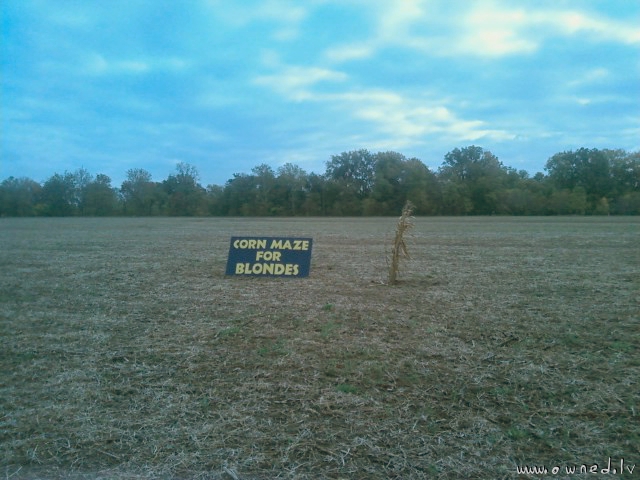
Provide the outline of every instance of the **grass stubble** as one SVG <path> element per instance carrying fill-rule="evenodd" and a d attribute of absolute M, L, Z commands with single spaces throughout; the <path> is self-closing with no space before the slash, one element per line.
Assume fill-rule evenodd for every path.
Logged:
<path fill-rule="evenodd" d="M 322 478 L 517 478 L 516 465 L 604 464 L 609 457 L 640 466 L 639 306 L 640 222 L 637 218 L 417 218 L 408 242 L 413 256 L 402 268 L 397 286 L 384 285 L 385 259 L 396 219 L 0 219 L 0 461 L 4 478 L 189 478 L 212 479 Z M 315 245 L 309 279 L 280 279 L 224 277 L 230 235 L 313 236 Z"/>

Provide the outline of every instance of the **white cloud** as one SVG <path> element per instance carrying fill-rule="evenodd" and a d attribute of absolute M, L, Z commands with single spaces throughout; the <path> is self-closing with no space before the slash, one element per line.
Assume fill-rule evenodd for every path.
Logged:
<path fill-rule="evenodd" d="M 485 57 L 499 57 L 518 54 L 530 54 L 541 48 L 546 41 L 558 36 L 584 35 L 596 41 L 603 40 L 629 44 L 640 44 L 640 28 L 631 22 L 623 22 L 575 10 L 567 10 L 552 8 L 514 8 L 512 3 L 504 1 L 481 1 L 465 3 L 465 9 L 459 8 L 453 12 L 447 10 L 448 1 L 405 0 L 401 2 L 372 2 L 371 9 L 375 12 L 377 27 L 374 35 L 361 41 L 329 48 L 325 53 L 327 59 L 338 62 L 361 59 L 373 56 L 377 50 L 389 46 L 401 47 L 420 51 L 437 56 L 471 55 Z"/>
<path fill-rule="evenodd" d="M 118 74 L 143 74 L 148 72 L 151 68 L 147 62 L 139 60 L 108 60 L 103 56 L 99 54 L 91 54 L 84 64 L 83 72 L 93 75 Z"/>
<path fill-rule="evenodd" d="M 255 80 L 256 84 L 268 87 L 289 100 L 319 103 L 335 111 L 340 111 L 343 118 L 350 118 L 357 122 L 365 121 L 369 126 L 373 137 L 399 147 L 418 144 L 424 141 L 426 136 L 435 135 L 444 136 L 456 141 L 466 141 L 484 138 L 503 140 L 516 137 L 503 130 L 490 128 L 485 122 L 477 119 L 470 120 L 460 118 L 447 106 L 441 102 L 428 98 L 425 94 L 412 95 L 379 88 L 367 88 L 363 89 L 347 88 L 339 92 L 329 92 L 317 87 L 324 82 L 341 82 L 348 77 L 343 73 L 319 68 L 287 67 L 277 74 L 262 76 Z"/>
<path fill-rule="evenodd" d="M 284 23 L 298 23 L 305 19 L 307 15 L 307 10 L 299 5 L 292 4 L 291 2 L 280 0 L 270 0 L 260 4 L 258 8 L 254 9 L 253 18 L 265 18 L 273 20 L 277 20 Z"/>
<path fill-rule="evenodd" d="M 527 25 L 527 13 L 523 10 L 510 10 L 495 8 L 485 5 L 475 9 L 465 18 L 460 26 L 461 33 L 455 49 L 462 53 L 470 53 L 482 56 L 500 56 L 518 53 L 529 53 L 535 51 L 537 47 L 537 43 L 531 39 L 523 37 L 523 30 Z"/>
<path fill-rule="evenodd" d="M 370 121 L 375 127 L 377 131 L 396 143 L 401 141 L 407 145 L 425 142 L 425 137 L 434 135 L 449 138 L 455 141 L 473 141 L 482 138 L 497 140 L 513 139 L 514 135 L 502 130 L 489 128 L 485 122 L 480 120 L 466 120 L 461 118 L 449 108 L 432 100 L 415 96 L 408 96 L 404 97 L 396 94 L 374 91 L 367 95 L 361 95 L 357 100 L 348 95 L 339 97 L 344 101 L 352 100 L 347 109 L 353 112 L 354 117 Z"/>
<path fill-rule="evenodd" d="M 345 45 L 329 48 L 325 53 L 326 58 L 330 61 L 335 62 L 340 62 L 368 58 L 374 54 L 375 48 L 373 44 L 362 44 L 357 44 Z"/>
<path fill-rule="evenodd" d="M 169 71 L 179 71 L 190 67 L 190 63 L 186 60 L 175 57 L 161 58 L 147 57 L 149 58 L 127 59 L 107 59 L 103 54 L 93 53 L 87 55 L 82 62 L 80 69 L 82 73 L 93 75 L 127 74 L 134 75 L 139 75 L 148 73 L 154 70 Z"/>
<path fill-rule="evenodd" d="M 567 35 L 571 35 L 581 33 L 590 33 L 607 40 L 615 41 L 628 44 L 640 43 L 640 28 L 616 21 L 587 15 L 576 11 L 558 12 L 540 13 L 536 15 L 538 21 L 552 25 Z"/>
<path fill-rule="evenodd" d="M 463 53 L 471 53 L 483 56 L 500 56 L 518 53 L 530 53 L 538 49 L 547 40 L 558 35 L 564 36 L 583 35 L 595 40 L 605 40 L 629 44 L 640 43 L 640 29 L 634 25 L 571 10 L 549 9 L 514 9 L 506 3 L 491 3 L 479 3 L 459 27 L 462 33 L 462 39 L 454 50 Z"/>
<path fill-rule="evenodd" d="M 590 69 L 592 70 L 587 71 L 579 77 L 568 82 L 568 87 L 575 87 L 599 83 L 603 82 L 610 78 L 611 74 L 607 69 L 603 68 Z"/>
<path fill-rule="evenodd" d="M 371 0 L 361 7 L 373 15 L 375 24 L 373 36 L 359 41 L 330 47 L 325 52 L 325 56 L 329 61 L 340 62 L 368 58 L 374 55 L 377 50 L 389 45 L 409 46 L 420 39 L 411 34 L 412 27 L 420 25 L 424 21 L 426 13 L 425 8 L 426 0 L 402 0 L 391 2 L 383 0 Z"/>
<path fill-rule="evenodd" d="M 300 34 L 300 25 L 309 14 L 306 7 L 283 0 L 269 0 L 256 2 L 232 3 L 220 0 L 208 0 L 207 3 L 215 16 L 219 18 L 226 27 L 241 28 L 256 22 L 266 22 L 273 23 L 274 32 L 272 38 L 282 41 L 295 39 Z"/>
<path fill-rule="evenodd" d="M 411 25 L 423 19 L 425 15 L 424 4 L 424 0 L 404 0 L 395 2 L 387 2 L 386 7 L 380 13 L 378 32 L 379 40 L 394 42 L 406 36 Z"/>
<path fill-rule="evenodd" d="M 458 44 L 458 51 L 461 53 L 469 53 L 481 56 L 487 56 L 494 57 L 522 53 L 529 53 L 534 52 L 537 48 L 537 44 L 529 40 L 519 38 L 515 31 L 509 28 L 501 29 L 494 28 L 490 29 L 481 28 L 470 33 L 462 37 Z"/>
<path fill-rule="evenodd" d="M 306 67 L 290 66 L 284 68 L 279 72 L 275 74 L 258 76 L 254 80 L 255 84 L 269 87 L 284 97 L 296 101 L 308 100 L 312 99 L 316 95 L 309 88 L 321 82 L 341 82 L 349 78 L 345 73 L 333 70 L 316 67 Z"/>

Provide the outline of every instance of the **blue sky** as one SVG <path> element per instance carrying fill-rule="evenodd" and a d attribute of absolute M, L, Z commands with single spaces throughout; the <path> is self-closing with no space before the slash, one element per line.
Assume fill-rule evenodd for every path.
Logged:
<path fill-rule="evenodd" d="M 0 178 L 27 176 L 41 183 L 53 174 L 85 167 L 93 174 L 105 173 L 119 187 L 130 168 L 145 168 L 159 182 L 174 172 L 178 161 L 197 167 L 203 185 L 224 183 L 236 173 L 246 173 L 263 162 L 275 168 L 291 162 L 310 172 L 323 173 L 330 156 L 365 147 L 372 152 L 392 150 L 417 158 L 436 171 L 446 152 L 475 144 L 493 152 L 504 164 L 536 173 L 554 153 L 583 147 L 640 150 L 640 1 L 631 0 L 215 0 L 3 0 L 1 9 L 2 123 Z"/>

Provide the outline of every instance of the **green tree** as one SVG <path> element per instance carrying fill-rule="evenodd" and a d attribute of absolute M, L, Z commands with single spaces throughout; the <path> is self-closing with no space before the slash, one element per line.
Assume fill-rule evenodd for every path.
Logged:
<path fill-rule="evenodd" d="M 476 146 L 470 146 L 462 149 L 456 148 L 445 155 L 443 163 L 439 170 L 440 176 L 451 180 L 458 180 L 458 182 L 463 182 L 471 179 L 474 164 L 479 163 L 484 154 L 484 150 L 480 147 Z"/>
<path fill-rule="evenodd" d="M 181 162 L 176 165 L 177 173 L 168 177 L 162 184 L 162 188 L 165 194 L 165 213 L 174 216 L 185 216 L 204 215 L 206 212 L 206 190 L 198 183 L 199 175 L 197 170 L 194 166 Z"/>
<path fill-rule="evenodd" d="M 277 210 L 274 206 L 273 198 L 276 179 L 275 173 L 272 167 L 263 163 L 253 168 L 252 172 L 254 179 L 254 184 L 255 190 L 253 210 L 249 215 L 263 216 L 276 214 Z"/>
<path fill-rule="evenodd" d="M 611 213 L 629 215 L 640 215 L 640 151 L 628 153 L 623 150 L 611 150 L 607 152 L 610 163 L 610 170 L 613 184 L 611 197 L 609 204 Z"/>
<path fill-rule="evenodd" d="M 357 216 L 363 213 L 365 200 L 371 192 L 375 181 L 375 158 L 368 150 L 362 149 L 356 151 L 344 152 L 339 155 L 335 155 L 327 162 L 325 174 L 326 182 L 324 190 L 324 201 L 326 213 L 330 215 L 347 216 Z"/>
<path fill-rule="evenodd" d="M 504 206 L 500 201 L 508 181 L 508 171 L 495 155 L 476 146 L 472 146 L 461 149 L 457 148 L 446 154 L 443 164 L 439 170 L 439 177 L 443 183 L 443 201 L 447 212 L 457 214 L 481 214 L 506 213 Z"/>
<path fill-rule="evenodd" d="M 73 172 L 74 196 L 73 203 L 76 207 L 80 215 L 85 215 L 86 194 L 88 186 L 93 182 L 93 178 L 89 171 L 83 167 Z"/>
<path fill-rule="evenodd" d="M 640 152 L 628 153 L 623 150 L 606 150 L 605 153 L 609 159 L 611 180 L 612 184 L 612 195 L 619 196 L 628 193 L 640 191 Z"/>
<path fill-rule="evenodd" d="M 417 215 L 434 215 L 440 212 L 441 197 L 442 195 L 438 180 L 436 176 L 423 162 L 416 158 L 413 158 L 406 161 L 404 170 L 405 178 L 404 182 L 406 190 L 406 199 L 414 205 L 414 213 Z"/>
<path fill-rule="evenodd" d="M 72 173 L 66 172 L 63 174 L 56 173 L 44 182 L 40 196 L 41 202 L 38 208 L 41 213 L 47 216 L 70 216 L 77 213 L 77 193 L 75 177 Z"/>
<path fill-rule="evenodd" d="M 640 215 L 640 192 L 631 192 L 623 195 L 615 199 L 613 211 L 617 214 L 626 215 Z"/>
<path fill-rule="evenodd" d="M 150 173 L 144 169 L 136 168 L 127 171 L 127 178 L 122 184 L 120 190 L 124 204 L 124 211 L 126 215 L 149 216 L 159 213 L 162 200 L 162 196 L 157 187 L 157 183 L 152 182 L 152 177 Z"/>
<path fill-rule="evenodd" d="M 593 213 L 601 203 L 601 199 L 611 194 L 613 187 L 609 157 L 604 150 L 581 148 L 576 151 L 568 151 L 555 154 L 546 162 L 545 169 L 554 185 L 558 189 L 567 189 L 572 191 L 578 187 L 584 189 L 587 199 L 587 206 L 584 212 Z"/>
<path fill-rule="evenodd" d="M 583 187 L 578 186 L 571 190 L 567 189 L 558 190 L 554 190 L 548 201 L 548 213 L 554 214 L 565 215 L 571 214 L 574 215 L 585 215 L 588 205 L 586 191 Z"/>
<path fill-rule="evenodd" d="M 359 195 L 354 185 L 343 179 L 328 179 L 324 186 L 323 195 L 325 206 L 325 214 L 333 216 L 358 216 L 362 215 L 364 206 L 364 198 Z"/>
<path fill-rule="evenodd" d="M 41 192 L 42 188 L 40 184 L 31 179 L 25 177 L 19 178 L 9 177 L 0 184 L 0 216 L 32 216 L 36 214 L 36 204 Z"/>
<path fill-rule="evenodd" d="M 443 181 L 441 178 L 442 205 L 441 212 L 447 215 L 466 215 L 472 213 L 473 209 L 473 204 L 471 200 L 467 185 L 461 182 L 445 178 Z"/>
<path fill-rule="evenodd" d="M 108 216 L 113 215 L 117 212 L 118 200 L 117 191 L 111 185 L 111 181 L 110 177 L 104 174 L 98 174 L 95 179 L 85 186 L 83 196 L 83 214 L 94 216 Z"/>
<path fill-rule="evenodd" d="M 402 154 L 390 151 L 388 152 L 380 152 L 374 155 L 374 181 L 370 197 L 366 203 L 365 213 L 371 215 L 392 215 L 397 216 L 402 209 L 406 201 L 407 191 L 407 187 L 406 183 L 407 177 L 405 168 L 406 166 L 406 158 Z"/>
<path fill-rule="evenodd" d="M 211 184 L 207 186 L 206 191 L 206 196 L 207 212 L 211 215 L 217 216 L 221 216 L 225 214 L 224 198 L 224 194 L 225 190 L 223 186 Z"/>
<path fill-rule="evenodd" d="M 326 215 L 325 194 L 327 183 L 325 176 L 314 173 L 308 174 L 305 200 L 302 207 L 306 215 L 313 216 L 321 216 Z"/>
<path fill-rule="evenodd" d="M 332 156 L 330 161 L 327 162 L 325 175 L 329 179 L 338 183 L 356 195 L 361 199 L 366 197 L 371 191 L 373 187 L 375 178 L 375 158 L 368 150 L 362 149 L 356 151 L 344 152 L 339 155 Z"/>
<path fill-rule="evenodd" d="M 227 181 L 224 188 L 221 209 L 225 215 L 236 216 L 248 216 L 255 215 L 256 207 L 256 198 L 257 192 L 256 179 L 254 175 L 235 173 L 232 179 Z"/>
<path fill-rule="evenodd" d="M 275 189 L 281 194 L 277 196 L 277 205 L 282 209 L 281 213 L 286 215 L 295 216 L 301 212 L 306 198 L 308 183 L 308 175 L 303 169 L 296 165 L 287 163 L 278 168 Z"/>
<path fill-rule="evenodd" d="M 365 203 L 365 213 L 373 215 L 397 215 L 409 200 L 414 206 L 414 212 L 419 215 L 437 213 L 440 194 L 437 178 L 421 161 L 415 158 L 409 159 L 397 152 L 380 152 L 374 155 L 375 165 L 374 185 L 370 196 Z"/>

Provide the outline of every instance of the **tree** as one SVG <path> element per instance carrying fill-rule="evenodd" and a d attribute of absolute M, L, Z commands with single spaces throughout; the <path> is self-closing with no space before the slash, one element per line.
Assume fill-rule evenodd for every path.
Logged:
<path fill-rule="evenodd" d="M 508 180 L 508 171 L 495 155 L 476 146 L 472 146 L 461 149 L 457 148 L 445 155 L 445 160 L 439 170 L 439 176 L 444 183 L 443 188 L 443 200 L 447 209 L 452 213 L 463 213 L 481 214 L 506 213 L 500 202 L 501 194 Z"/>
<path fill-rule="evenodd" d="M 522 170 L 517 172 L 513 169 L 508 169 L 508 174 L 507 189 L 502 191 L 501 198 L 501 202 L 504 209 L 504 213 L 515 215 L 543 215 L 548 213 L 547 208 L 547 198 L 551 193 L 551 189 L 548 185 L 547 177 L 540 173 L 531 178 L 527 172 Z"/>
<path fill-rule="evenodd" d="M 406 161 L 404 171 L 406 178 L 404 182 L 406 186 L 406 197 L 414 206 L 414 212 L 418 215 L 434 215 L 439 213 L 441 201 L 441 190 L 436 176 L 423 162 L 416 158 L 413 158 Z"/>
<path fill-rule="evenodd" d="M 359 216 L 363 214 L 364 201 L 354 188 L 343 180 L 333 180 L 329 179 L 325 183 L 323 191 L 323 198 L 325 206 L 324 210 L 326 215 L 339 216 Z"/>
<path fill-rule="evenodd" d="M 331 215 L 357 216 L 363 214 L 364 201 L 371 193 L 375 180 L 375 158 L 369 151 L 362 149 L 356 151 L 344 152 L 339 155 L 333 155 L 326 165 L 325 177 L 327 181 L 324 190 L 324 200 L 326 212 Z"/>
<path fill-rule="evenodd" d="M 83 214 L 93 216 L 109 216 L 115 214 L 117 210 L 117 203 L 118 199 L 116 190 L 111 185 L 111 181 L 110 177 L 104 174 L 98 174 L 95 179 L 85 186 L 83 196 Z"/>
<path fill-rule="evenodd" d="M 206 200 L 205 196 L 206 192 L 202 186 L 198 183 L 199 175 L 195 167 L 186 163 L 181 162 L 176 165 L 177 174 L 169 176 L 162 184 L 162 188 L 166 196 L 165 212 L 169 215 L 183 215 L 187 216 L 202 215 L 206 212 Z"/>
<path fill-rule="evenodd" d="M 408 159 L 398 152 L 388 151 L 374 154 L 375 170 L 374 185 L 369 198 L 365 200 L 365 214 L 374 215 L 396 215 L 409 200 L 412 204 L 416 214 L 433 214 L 437 212 L 440 193 L 437 179 L 421 161 L 415 158 Z"/>
<path fill-rule="evenodd" d="M 328 179 L 338 182 L 345 188 L 351 190 L 361 199 L 367 196 L 373 188 L 375 176 L 375 160 L 373 155 L 368 150 L 362 149 L 356 151 L 344 152 L 336 156 L 332 156 L 326 167 L 326 175 Z"/>
<path fill-rule="evenodd" d="M 67 216 L 74 215 L 77 211 L 77 193 L 74 174 L 66 172 L 62 175 L 57 173 L 45 181 L 40 195 L 41 203 L 38 208 L 44 215 L 51 216 Z"/>
<path fill-rule="evenodd" d="M 76 207 L 80 215 L 86 214 L 85 209 L 87 187 L 93 182 L 93 178 L 89 171 L 84 168 L 80 168 L 73 173 L 74 195 L 73 203 Z"/>
<path fill-rule="evenodd" d="M 374 157 L 374 181 L 370 198 L 371 201 L 367 202 L 367 214 L 380 215 L 397 215 L 397 212 L 401 211 L 406 201 L 407 191 L 406 158 L 402 154 L 390 151 L 388 152 L 379 152 Z"/>
<path fill-rule="evenodd" d="M 479 162 L 483 154 L 483 148 L 475 146 L 470 146 L 462 149 L 456 148 L 452 151 L 447 153 L 444 158 L 444 162 L 440 168 L 440 175 L 449 179 L 456 179 L 460 181 L 464 181 L 469 179 L 471 172 L 471 168 L 474 163 Z"/>
<path fill-rule="evenodd" d="M 548 213 L 554 214 L 565 215 L 571 214 L 574 215 L 583 215 L 586 213 L 588 205 L 586 192 L 584 188 L 579 185 L 572 190 L 566 189 L 558 190 L 554 190 L 548 201 Z"/>
<path fill-rule="evenodd" d="M 617 198 L 614 205 L 613 212 L 617 214 L 628 215 L 640 215 L 640 192 L 630 192 L 632 193 L 627 193 Z"/>
<path fill-rule="evenodd" d="M 628 153 L 623 150 L 606 150 L 605 153 L 609 159 L 610 169 L 609 167 L 612 185 L 612 196 L 618 196 L 633 192 L 640 192 L 640 152 Z"/>
<path fill-rule="evenodd" d="M 259 216 L 272 215 L 277 213 L 277 209 L 274 209 L 273 196 L 276 176 L 272 167 L 264 163 L 254 167 L 251 171 L 254 178 L 254 182 L 255 192 L 253 209 L 249 214 Z"/>
<path fill-rule="evenodd" d="M 548 174 L 540 172 L 531 177 L 526 171 L 505 166 L 496 156 L 480 147 L 474 145 L 449 151 L 435 175 L 417 158 L 409 158 L 391 150 L 372 154 L 364 149 L 345 152 L 330 157 L 324 174 L 308 173 L 296 165 L 287 162 L 276 170 L 264 163 L 252 168 L 249 174 L 237 173 L 222 186 L 212 185 L 202 188 L 197 168 L 184 162 L 176 164 L 176 172 L 160 183 L 153 182 L 150 173 L 143 169 L 130 169 L 120 188 L 114 189 L 108 176 L 99 173 L 95 178 L 84 168 L 51 176 L 42 186 L 31 179 L 10 177 L 0 183 L 0 216 L 53 215 L 90 215 L 101 216 L 123 213 L 127 215 L 231 215 L 254 216 L 277 215 L 334 215 L 339 216 L 394 215 L 406 201 L 411 201 L 418 215 L 448 214 L 453 215 L 483 214 L 539 215 L 556 214 L 640 215 L 640 153 L 617 150 L 580 149 L 556 154 L 547 160 L 545 168 Z"/>
<path fill-rule="evenodd" d="M 207 211 L 209 215 L 220 216 L 224 215 L 224 187 L 217 185 L 209 184 L 206 189 L 206 199 Z"/>
<path fill-rule="evenodd" d="M 31 179 L 25 177 L 19 178 L 9 177 L 0 184 L 0 216 L 32 216 L 36 214 L 36 204 L 42 189 L 38 183 Z"/>
<path fill-rule="evenodd" d="M 601 203 L 601 199 L 611 194 L 613 185 L 611 175 L 609 157 L 604 150 L 582 148 L 575 151 L 566 151 L 554 155 L 546 162 L 545 169 L 557 189 L 565 189 L 573 191 L 577 187 L 583 188 L 586 193 L 587 203 L 586 212 L 591 213 L 595 211 Z"/>
<path fill-rule="evenodd" d="M 472 213 L 473 209 L 473 205 L 468 190 L 468 186 L 463 183 L 457 182 L 452 179 L 446 179 L 441 183 L 442 199 L 442 205 L 441 212 L 446 215 L 466 215 Z"/>
<path fill-rule="evenodd" d="M 301 210 L 306 198 L 308 177 L 307 173 L 300 167 L 291 163 L 287 163 L 278 168 L 275 189 L 282 193 L 276 202 L 282 209 L 282 214 L 294 216 Z"/>
<path fill-rule="evenodd" d="M 238 215 L 245 216 L 255 215 L 255 207 L 257 191 L 256 183 L 256 179 L 254 175 L 235 173 L 232 178 L 226 182 L 223 193 L 221 210 L 227 215 L 236 216 Z"/>
<path fill-rule="evenodd" d="M 148 216 L 159 213 L 159 208 L 161 201 L 161 196 L 157 190 L 157 185 L 152 180 L 151 174 L 147 170 L 139 169 L 131 169 L 127 171 L 127 178 L 122 184 L 120 190 L 124 203 L 124 210 L 126 214 L 133 215 Z"/>
<path fill-rule="evenodd" d="M 305 200 L 302 208 L 306 215 L 314 216 L 326 215 L 325 194 L 327 183 L 326 177 L 315 173 L 312 173 L 308 176 L 306 189 L 307 191 Z"/>

